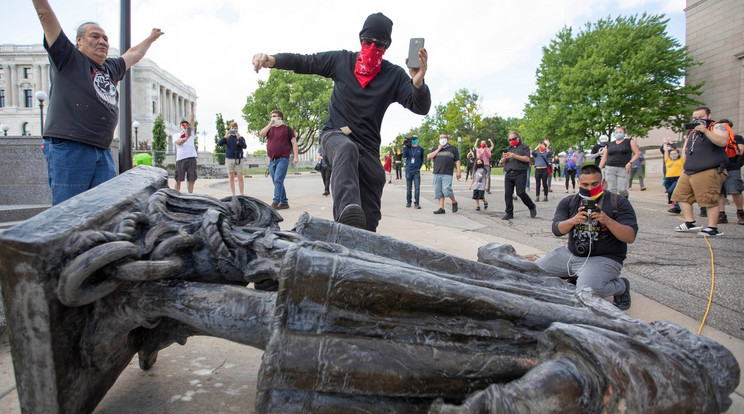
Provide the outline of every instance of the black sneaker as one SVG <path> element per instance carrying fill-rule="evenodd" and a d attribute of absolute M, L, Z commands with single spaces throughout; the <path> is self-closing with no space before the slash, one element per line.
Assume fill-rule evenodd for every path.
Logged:
<path fill-rule="evenodd" d="M 410 202 L 405 204 L 407 205 L 404 207 L 409 208 L 411 207 L 411 203 Z"/>
<path fill-rule="evenodd" d="M 420 205 L 417 203 L 415 203 L 414 206 L 415 209 L 421 209 Z"/>
<path fill-rule="evenodd" d="M 484 210 L 488 209 L 488 205 L 489 205 L 488 203 L 484 201 Z"/>
<path fill-rule="evenodd" d="M 743 225 L 744 225 L 744 212 L 741 212 L 737 211 L 738 224 Z"/>
<path fill-rule="evenodd" d="M 548 201 L 548 197 L 546 195 L 543 199 L 543 202 L 547 202 Z"/>
<path fill-rule="evenodd" d="M 433 214 L 445 214 L 446 212 L 443 208 L 439 208 L 439 209 L 433 212 Z"/>
<path fill-rule="evenodd" d="M 697 235 L 702 236 L 714 237 L 718 236 L 722 236 L 724 233 L 717 230 L 716 228 L 707 227 L 702 229 L 697 233 Z"/>
<path fill-rule="evenodd" d="M 621 280 L 625 285 L 625 290 L 621 293 L 614 296 L 614 303 L 617 308 L 624 311 L 629 309 L 631 306 L 630 283 L 627 278 L 622 277 Z"/>
<path fill-rule="evenodd" d="M 681 209 L 680 208 L 675 206 L 667 210 L 668 213 L 678 215 L 681 213 Z"/>
<path fill-rule="evenodd" d="M 699 216 L 702 217 L 707 217 L 707 208 L 703 207 L 700 210 Z"/>
<path fill-rule="evenodd" d="M 453 202 L 452 205 L 452 212 L 454 213 L 458 211 L 458 204 L 457 202 Z"/>
<path fill-rule="evenodd" d="M 720 212 L 719 214 L 718 223 L 721 224 L 723 223 L 724 224 L 728 223 L 727 216 L 725 212 Z"/>
<path fill-rule="evenodd" d="M 531 218 L 535 218 L 537 214 L 537 212 L 536 207 L 532 207 L 534 208 L 530 209 L 530 216 Z"/>
<path fill-rule="evenodd" d="M 482 210 L 481 209 L 480 206 L 477 206 L 475 210 L 478 211 Z"/>
<path fill-rule="evenodd" d="M 366 229 L 366 218 L 365 214 L 363 210 L 359 205 L 355 204 L 348 204 L 343 210 L 337 221 L 342 224 L 343 224 L 361 229 Z"/>
<path fill-rule="evenodd" d="M 507 214 L 502 217 L 502 220 L 512 220 L 514 216 Z"/>

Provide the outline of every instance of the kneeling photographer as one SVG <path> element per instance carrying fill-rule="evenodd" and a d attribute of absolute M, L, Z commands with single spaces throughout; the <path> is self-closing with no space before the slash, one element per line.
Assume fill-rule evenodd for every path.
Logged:
<path fill-rule="evenodd" d="M 625 278 L 619 277 L 627 254 L 627 244 L 634 242 L 638 229 L 635 211 L 630 203 L 622 196 L 603 190 L 601 169 L 594 165 L 586 165 L 581 168 L 579 180 L 580 187 L 579 194 L 565 197 L 557 206 L 552 225 L 552 231 L 557 236 L 569 235 L 567 245 L 550 251 L 536 262 L 545 272 L 553 276 L 564 278 L 576 278 L 577 288 L 589 287 L 601 298 L 613 296 L 615 305 L 622 310 L 630 309 L 630 282 Z"/>

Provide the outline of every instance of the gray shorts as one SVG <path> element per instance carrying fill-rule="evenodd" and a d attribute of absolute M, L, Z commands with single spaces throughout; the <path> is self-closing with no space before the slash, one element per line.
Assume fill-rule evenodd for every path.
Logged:
<path fill-rule="evenodd" d="M 181 182 L 188 177 L 188 182 L 195 182 L 197 178 L 197 163 L 195 157 L 191 157 L 176 161 L 175 181 Z"/>
<path fill-rule="evenodd" d="M 728 174 L 722 186 L 721 193 L 725 195 L 740 194 L 744 191 L 744 181 L 742 181 L 741 173 L 741 169 L 736 170 L 728 170 Z"/>

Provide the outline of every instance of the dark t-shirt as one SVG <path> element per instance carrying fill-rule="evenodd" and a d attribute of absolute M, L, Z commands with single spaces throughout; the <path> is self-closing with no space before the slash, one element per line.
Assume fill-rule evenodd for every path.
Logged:
<path fill-rule="evenodd" d="M 457 161 L 459 160 L 459 153 L 456 146 L 448 144 L 442 148 L 433 159 L 433 173 L 436 174 L 452 175 Z M 436 151 L 438 147 L 433 147 L 430 151 L 430 153 Z"/>
<path fill-rule="evenodd" d="M 419 171 L 423 164 L 424 158 L 424 152 L 422 147 L 418 146 L 412 146 L 410 147 L 405 147 L 402 154 L 406 162 L 405 169 L 406 173 Z"/>
<path fill-rule="evenodd" d="M 508 158 L 504 163 L 504 171 L 526 171 L 530 165 L 530 163 L 521 161 L 513 158 Z M 509 147 L 507 152 L 513 153 L 517 155 L 524 156 L 530 156 L 530 151 L 528 146 L 520 142 L 516 147 Z"/>
<path fill-rule="evenodd" d="M 290 129 L 290 127 L 285 124 L 277 127 L 271 127 L 267 134 L 267 153 L 269 157 L 273 159 L 276 158 L 289 157 L 292 151 L 291 139 L 294 137 L 294 131 Z"/>
<path fill-rule="evenodd" d="M 104 149 L 109 148 L 118 122 L 118 96 L 117 83 L 122 80 L 126 72 L 126 65 L 122 57 L 107 58 L 103 65 L 99 65 L 77 50 L 62 30 L 53 45 L 48 45 L 45 37 L 43 44 L 49 55 L 51 71 L 51 80 L 49 98 L 49 109 L 45 123 L 44 136 L 59 138 L 80 142 Z"/>
<path fill-rule="evenodd" d="M 600 144 L 597 144 L 592 147 L 591 154 L 595 154 L 599 153 L 604 150 L 605 146 L 604 146 Z M 598 155 L 594 160 L 595 165 L 599 166 L 602 159 L 602 155 Z"/>
<path fill-rule="evenodd" d="M 687 141 L 687 145 L 685 148 L 685 162 L 683 168 L 684 173 L 690 175 L 724 165 L 724 166 L 729 162 L 724 147 L 719 147 L 708 139 L 702 132 L 696 131 L 692 131 Z"/>
<path fill-rule="evenodd" d="M 609 258 L 623 264 L 627 254 L 627 244 L 617 239 L 607 227 L 597 222 L 593 222 L 591 228 L 586 222 L 575 226 L 569 231 L 567 247 L 573 255 L 580 256 L 576 250 L 575 245 L 576 238 L 583 234 L 591 239 L 591 247 L 590 256 L 601 256 Z M 616 209 L 612 207 L 611 195 L 610 191 L 605 191 L 598 201 L 601 209 L 611 218 L 619 223 L 632 227 L 637 235 L 638 229 L 636 215 L 632 206 L 626 198 L 616 195 L 617 202 Z M 563 198 L 557 207 L 553 220 L 553 233 L 558 236 L 562 235 L 557 229 L 557 224 L 573 216 L 578 212 L 580 203 L 578 194 Z"/>
<path fill-rule="evenodd" d="M 606 166 L 623 167 L 632 159 L 633 153 L 630 138 L 626 138 L 620 143 L 613 141 L 607 144 L 608 158 L 606 162 Z"/>
<path fill-rule="evenodd" d="M 378 159 L 381 141 L 380 130 L 382 121 L 387 108 L 395 101 L 416 114 L 427 115 L 431 105 L 431 95 L 426 83 L 419 89 L 413 88 L 412 79 L 402 67 L 383 60 L 381 70 L 366 87 L 362 88 L 354 73 L 357 56 L 357 52 L 343 50 L 304 55 L 283 53 L 275 55 L 275 68 L 291 70 L 303 74 L 315 74 L 333 79 L 334 85 L 329 106 L 329 115 L 324 124 L 323 130 L 337 130 L 345 126 L 351 129 L 350 138 Z"/>
<path fill-rule="evenodd" d="M 232 159 L 238 159 L 242 158 L 242 149 L 247 149 L 247 144 L 242 136 L 239 140 L 236 135 L 232 134 L 224 137 L 216 144 L 219 146 L 226 146 L 225 154 L 225 158 Z"/>
<path fill-rule="evenodd" d="M 740 159 L 743 155 L 739 155 L 734 157 L 729 157 L 728 161 L 727 170 L 732 171 L 739 170 L 741 167 Z M 739 144 L 744 145 L 744 138 L 740 135 L 734 135 L 734 139 L 738 147 Z"/>

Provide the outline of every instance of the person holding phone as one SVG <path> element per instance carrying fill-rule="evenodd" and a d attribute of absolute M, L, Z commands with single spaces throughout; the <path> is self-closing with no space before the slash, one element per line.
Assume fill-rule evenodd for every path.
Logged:
<path fill-rule="evenodd" d="M 381 13 L 374 13 L 367 17 L 359 34 L 361 50 L 357 52 L 339 50 L 306 55 L 287 53 L 272 55 L 262 53 L 254 55 L 253 64 L 256 72 L 263 68 L 290 70 L 303 74 L 314 74 L 333 79 L 334 85 L 329 107 L 329 113 L 320 136 L 320 143 L 325 160 L 332 169 L 331 180 L 334 219 L 338 222 L 375 232 L 381 216 L 381 196 L 385 181 L 385 172 L 380 163 L 380 129 L 387 107 L 396 102 L 418 115 L 427 115 L 431 106 L 431 94 L 424 80 L 427 69 L 428 54 L 424 47 L 417 52 L 419 68 L 409 68 L 407 73 L 400 67 L 382 58 L 391 43 L 392 21 Z"/>
<path fill-rule="evenodd" d="M 244 185 L 243 166 L 241 163 L 243 156 L 243 149 L 248 148 L 245 140 L 238 131 L 238 125 L 236 121 L 229 124 L 229 129 L 216 145 L 220 146 L 226 146 L 225 155 L 226 162 L 225 163 L 227 169 L 229 181 L 229 185 L 232 195 L 236 196 L 234 179 L 237 175 L 238 184 L 240 195 L 244 195 Z"/>

